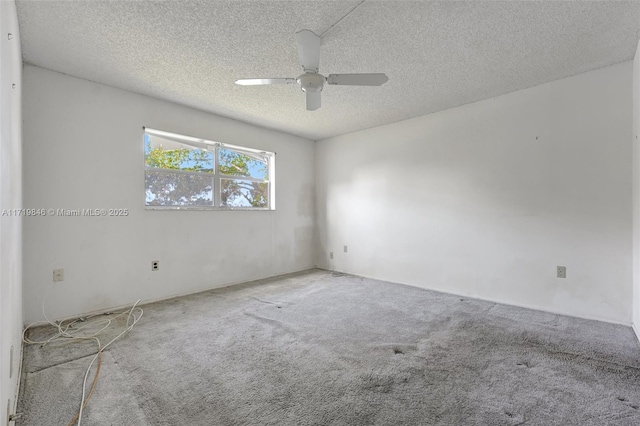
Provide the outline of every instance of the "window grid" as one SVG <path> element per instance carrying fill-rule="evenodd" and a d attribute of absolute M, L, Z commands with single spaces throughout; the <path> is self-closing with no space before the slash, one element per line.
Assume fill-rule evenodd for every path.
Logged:
<path fill-rule="evenodd" d="M 202 177 L 211 175 L 212 183 L 212 199 L 213 205 L 209 206 L 195 205 L 151 205 L 147 203 L 146 196 L 148 188 L 145 183 L 145 208 L 152 210 L 269 210 L 275 210 L 275 197 L 273 183 L 275 153 L 250 149 L 245 147 L 224 144 L 219 142 L 209 141 L 152 129 L 143 128 L 144 134 L 163 138 L 198 149 L 206 150 L 213 149 L 213 173 L 200 172 L 196 171 L 152 167 L 147 164 L 146 151 L 145 155 L 145 182 L 148 171 L 170 175 L 182 174 Z M 224 179 L 266 183 L 267 205 L 263 207 L 245 206 L 222 206 L 222 179 Z M 263 157 L 266 164 L 266 175 L 264 179 L 238 174 L 223 174 L 220 170 L 220 147 L 242 155 L 255 154 Z"/>

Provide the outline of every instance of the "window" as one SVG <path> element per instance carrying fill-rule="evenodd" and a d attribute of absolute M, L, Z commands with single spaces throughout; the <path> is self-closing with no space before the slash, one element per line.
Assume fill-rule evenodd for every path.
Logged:
<path fill-rule="evenodd" d="M 275 154 L 243 147 L 236 146 L 145 128 L 144 133 L 145 173 L 145 205 L 150 208 L 175 209 L 246 209 L 269 210 L 275 209 L 273 180 L 274 172 Z"/>

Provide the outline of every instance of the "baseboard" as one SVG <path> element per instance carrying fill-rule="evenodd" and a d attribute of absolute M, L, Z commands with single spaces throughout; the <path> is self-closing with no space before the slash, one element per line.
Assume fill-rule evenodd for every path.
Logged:
<path fill-rule="evenodd" d="M 330 272 L 338 272 L 350 275 L 381 281 L 390 282 L 398 284 L 461 297 L 471 298 L 488 302 L 511 306 L 559 315 L 590 320 L 603 322 L 632 327 L 638 340 L 640 341 L 640 331 L 633 323 L 614 320 L 592 316 L 571 314 L 518 303 L 507 302 L 500 300 L 444 291 L 440 289 L 418 286 L 411 284 L 392 281 L 370 276 L 355 274 L 344 271 L 334 270 L 317 266 L 311 266 L 303 269 L 271 276 L 244 281 L 232 282 L 197 291 L 181 293 L 159 298 L 145 299 L 141 300 L 140 305 L 142 305 L 170 300 L 175 298 L 198 294 L 218 289 L 241 285 L 246 286 L 257 285 L 291 277 L 306 273 L 315 270 L 322 270 Z M 123 305 L 115 306 L 88 312 L 81 313 L 61 318 L 56 318 L 55 321 L 65 321 L 82 317 L 95 315 L 99 315 L 129 308 L 133 305 L 131 303 Z M 48 324 L 44 321 L 28 324 L 33 327 L 42 324 Z M 23 353 L 21 346 L 21 358 Z M 19 366 L 22 367 L 22 361 Z"/>
<path fill-rule="evenodd" d="M 227 283 L 199 290 L 182 293 L 174 294 L 157 298 L 141 299 L 139 303 L 140 306 L 152 303 L 160 302 L 186 296 L 203 293 L 214 290 L 235 286 L 244 285 L 251 286 L 296 276 L 318 269 L 314 266 L 309 266 L 302 269 L 265 277 Z M 53 321 L 66 321 L 85 317 L 105 314 L 131 308 L 134 302 L 126 304 L 102 308 L 92 311 L 75 314 L 63 317 L 56 317 L 50 319 Z M 22 327 L 32 327 L 49 324 L 47 321 L 38 321 L 36 322 L 24 323 Z"/>
<path fill-rule="evenodd" d="M 320 267 L 317 267 L 317 269 L 325 270 L 331 272 L 338 272 L 350 275 L 398 284 L 423 289 L 440 293 L 479 300 L 504 305 L 517 307 L 536 311 L 576 318 L 597 321 L 630 327 L 634 324 L 627 322 L 598 317 L 596 316 L 582 315 L 566 313 L 534 306 L 496 299 L 489 298 L 467 294 L 456 293 L 428 287 L 419 286 L 412 284 L 393 281 L 365 275 L 355 274 L 349 272 L 337 270 L 333 270 Z M 635 328 L 636 334 L 640 340 L 640 335 Z"/>
<path fill-rule="evenodd" d="M 577 314 L 562 312 L 550 309 L 545 309 L 540 307 L 524 304 L 509 302 L 493 299 L 474 296 L 465 296 L 489 302 L 512 306 L 536 311 L 550 313 L 550 314 L 559 315 L 587 320 L 603 322 L 618 325 L 622 325 L 628 327 L 632 326 L 632 323 L 623 321 L 616 320 L 594 316 Z"/>
<path fill-rule="evenodd" d="M 20 395 L 20 390 L 22 382 L 22 374 L 24 351 L 24 346 L 25 344 L 22 339 L 22 335 L 21 334 L 20 345 L 19 364 L 17 372 L 17 377 L 15 391 L 14 395 L 13 402 L 10 413 L 16 416 L 18 407 L 18 399 Z M 11 424 L 11 422 L 8 423 Z"/>

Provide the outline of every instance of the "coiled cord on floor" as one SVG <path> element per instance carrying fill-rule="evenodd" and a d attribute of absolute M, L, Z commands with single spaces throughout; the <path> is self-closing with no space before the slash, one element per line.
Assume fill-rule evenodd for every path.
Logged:
<path fill-rule="evenodd" d="M 72 426 L 77 422 L 77 426 L 81 426 L 82 414 L 94 391 L 100 372 L 102 361 L 102 352 L 114 342 L 132 329 L 142 317 L 144 311 L 138 305 L 140 300 L 136 301 L 131 308 L 116 314 L 109 318 L 103 318 L 91 321 L 92 318 L 110 314 L 100 314 L 72 320 L 67 324 L 65 320 L 59 321 L 51 321 L 47 316 L 45 310 L 45 303 L 48 296 L 55 287 L 55 284 L 47 292 L 43 298 L 42 305 L 42 313 L 46 321 L 28 324 L 23 331 L 22 339 L 25 344 L 39 344 L 43 347 L 54 341 L 61 339 L 75 341 L 94 340 L 98 347 L 98 351 L 92 359 L 84 375 L 80 408 L 73 418 L 66 426 Z M 127 313 L 126 328 L 103 346 L 99 338 L 102 333 L 110 327 L 113 321 Z M 46 324 L 53 326 L 58 331 L 45 340 L 33 340 L 27 337 L 27 331 L 34 326 Z M 91 369 L 96 360 L 98 361 L 95 374 L 88 393 L 86 393 L 87 380 Z M 85 324 L 78 326 L 81 322 Z"/>

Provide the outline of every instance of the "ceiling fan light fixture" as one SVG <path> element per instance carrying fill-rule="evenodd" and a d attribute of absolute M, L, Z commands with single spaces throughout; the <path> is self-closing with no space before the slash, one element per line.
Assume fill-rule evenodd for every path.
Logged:
<path fill-rule="evenodd" d="M 326 80 L 324 76 L 320 74 L 314 73 L 304 73 L 297 77 L 296 81 L 300 85 L 302 92 L 312 93 L 316 93 L 322 91 L 324 84 Z"/>

